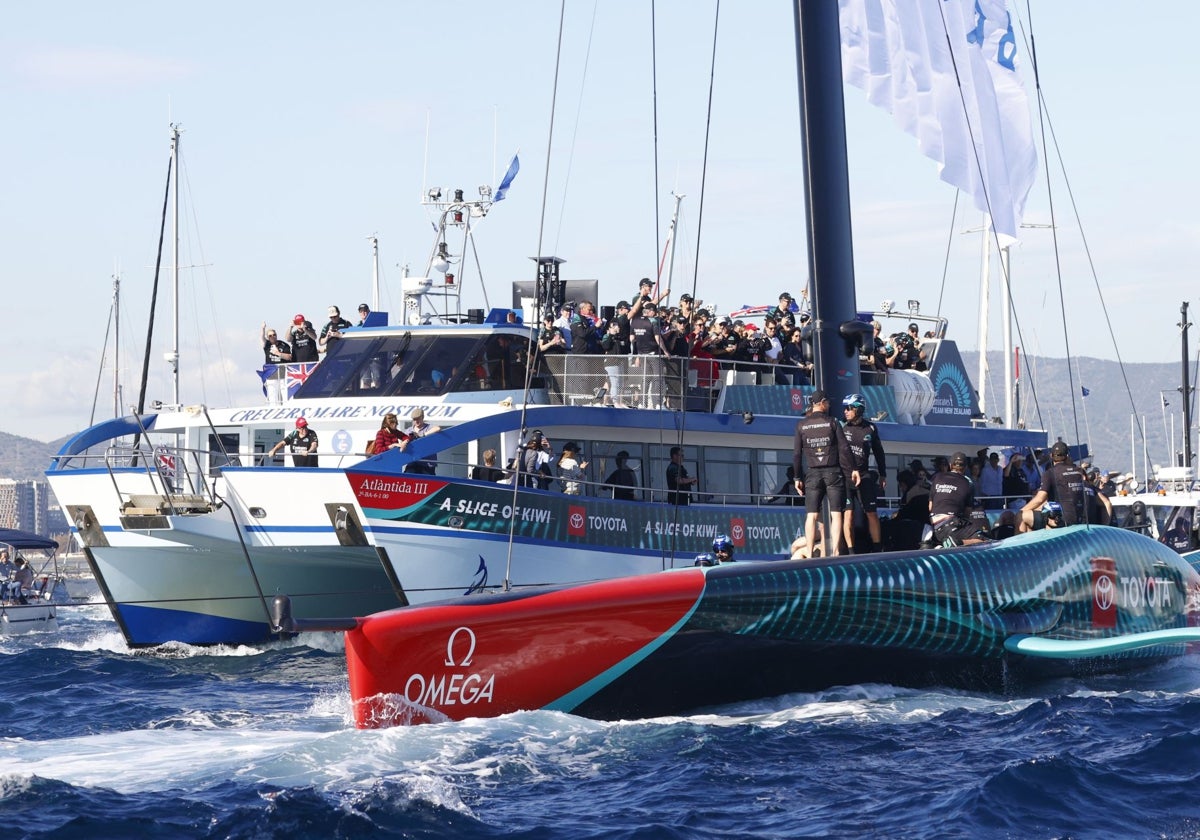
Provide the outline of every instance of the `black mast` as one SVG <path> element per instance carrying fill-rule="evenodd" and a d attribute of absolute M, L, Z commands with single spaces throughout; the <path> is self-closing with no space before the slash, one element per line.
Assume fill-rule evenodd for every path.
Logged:
<path fill-rule="evenodd" d="M 835 406 L 846 394 L 861 390 L 858 349 L 871 339 L 870 325 L 857 321 L 844 108 L 838 0 L 795 0 L 795 19 L 803 162 L 808 230 L 808 250 L 814 325 L 815 385 L 824 389 Z"/>

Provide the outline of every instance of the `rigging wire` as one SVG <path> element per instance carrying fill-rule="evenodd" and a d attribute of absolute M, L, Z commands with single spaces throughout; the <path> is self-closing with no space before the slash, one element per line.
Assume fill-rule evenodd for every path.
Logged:
<path fill-rule="evenodd" d="M 958 205 L 961 195 L 961 190 L 956 190 L 944 259 L 943 272 L 936 310 L 936 317 L 941 318 L 942 314 L 942 307 L 947 283 L 952 245 L 955 234 L 955 227 Z"/>
<path fill-rule="evenodd" d="M 555 234 L 553 253 L 558 253 L 563 223 L 566 213 L 567 200 L 570 178 L 573 168 L 573 158 L 577 143 L 578 132 L 582 114 L 584 98 L 583 92 L 586 85 L 590 57 L 595 30 L 598 5 L 598 0 L 593 5 L 592 17 L 584 56 L 578 103 L 565 171 L 558 227 Z"/>
<path fill-rule="evenodd" d="M 535 285 L 540 275 L 541 269 L 540 261 L 544 241 L 546 212 L 559 76 L 561 69 L 566 0 L 561 0 L 554 76 L 553 80 L 549 124 L 548 129 L 541 209 L 539 219 L 537 249 L 538 261 L 535 267 Z M 538 324 L 534 326 L 529 362 L 526 366 L 524 392 L 522 401 L 516 460 L 514 464 L 515 472 L 512 495 L 512 509 L 516 511 L 522 479 L 520 467 L 524 454 L 524 448 L 521 444 L 528 432 L 526 421 L 534 366 L 532 354 L 537 352 L 536 336 Z M 503 586 L 504 591 L 511 590 L 512 555 L 517 517 L 513 515 L 509 520 L 509 530 Z"/>
<path fill-rule="evenodd" d="M 696 250 L 692 268 L 691 297 L 695 300 L 698 289 L 699 252 L 706 191 L 707 167 L 710 141 L 715 82 L 715 65 L 718 41 L 720 0 L 716 0 L 714 8 L 713 30 L 704 140 L 696 231 Z M 680 407 L 680 416 L 677 429 L 677 446 L 682 448 L 687 426 L 688 413 L 686 409 L 689 355 L 680 360 L 680 398 L 683 403 Z M 673 527 L 669 544 L 671 548 L 670 553 L 673 561 L 675 553 L 675 547 L 680 531 L 678 525 L 681 512 L 678 504 L 673 509 Z M 657 137 L 656 132 L 655 149 L 655 176 L 657 185 L 658 170 Z M 698 463 L 695 478 L 699 479 L 700 470 Z M 656 187 L 656 220 L 658 190 Z M 674 236 L 678 236 L 678 222 L 677 224 Z M 690 487 L 688 493 L 695 492 Z"/>

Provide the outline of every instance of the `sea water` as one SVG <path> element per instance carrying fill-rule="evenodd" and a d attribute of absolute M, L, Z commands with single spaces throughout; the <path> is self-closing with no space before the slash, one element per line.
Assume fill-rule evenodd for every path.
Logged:
<path fill-rule="evenodd" d="M 60 633 L 0 638 L 0 837 L 209 838 L 454 837 L 458 838 L 995 837 L 1029 838 L 1200 837 L 1200 656 L 1139 673 L 1044 685 L 1034 694 L 1005 696 L 867 685 L 794 695 L 667 718 L 606 723 L 544 711 L 418 727 L 360 732 L 352 727 L 341 637 L 325 634 L 255 647 L 201 648 L 170 646 L 150 652 L 128 650 L 103 606 L 63 607 Z"/>

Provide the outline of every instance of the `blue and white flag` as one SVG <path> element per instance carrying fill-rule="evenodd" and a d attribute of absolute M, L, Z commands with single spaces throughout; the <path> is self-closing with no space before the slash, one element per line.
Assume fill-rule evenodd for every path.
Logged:
<path fill-rule="evenodd" d="M 519 154 L 515 154 L 500 184 L 495 191 L 494 196 L 494 201 L 498 202 L 504 199 L 509 188 L 519 171 Z"/>
<path fill-rule="evenodd" d="M 839 0 L 844 81 L 864 89 L 870 102 L 891 112 L 902 129 L 917 138 L 921 153 L 938 162 L 940 178 L 972 196 L 977 209 L 989 214 L 1002 246 L 1016 239 L 1028 195 L 1037 173 L 1037 158 L 1027 97 L 1016 69 L 1017 42 L 1004 0 Z"/>

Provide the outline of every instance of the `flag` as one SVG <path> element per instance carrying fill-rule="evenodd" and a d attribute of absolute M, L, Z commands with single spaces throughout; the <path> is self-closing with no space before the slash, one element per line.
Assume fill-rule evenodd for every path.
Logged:
<path fill-rule="evenodd" d="M 318 363 L 314 362 L 306 363 L 290 363 L 286 365 L 286 373 L 287 395 L 289 399 L 295 396 L 296 392 L 312 373 Z"/>
<path fill-rule="evenodd" d="M 500 184 L 495 191 L 493 201 L 498 202 L 504 199 L 508 189 L 515 178 L 519 171 L 519 154 L 515 154 Z"/>
<path fill-rule="evenodd" d="M 1026 200 L 1038 170 L 1028 101 L 1016 69 L 1017 43 L 1005 0 L 839 0 L 844 81 L 864 90 L 870 102 L 889 111 L 903 130 L 916 138 L 922 154 L 938 162 L 940 178 L 972 196 L 977 207 L 989 215 L 1003 247 L 1016 239 Z"/>
<path fill-rule="evenodd" d="M 267 386 L 267 381 L 276 377 L 276 370 L 278 366 L 273 364 L 265 364 L 264 367 L 256 372 L 262 381 L 262 389 L 264 397 L 269 397 Z"/>
<path fill-rule="evenodd" d="M 1082 397 L 1086 397 L 1090 394 L 1090 390 L 1088 388 L 1081 386 L 1081 389 Z"/>

